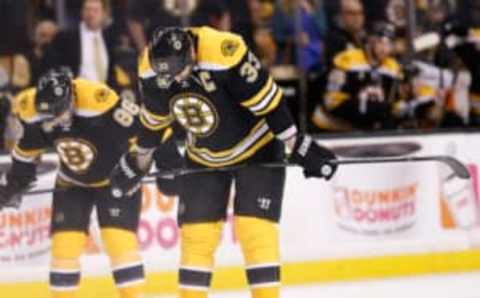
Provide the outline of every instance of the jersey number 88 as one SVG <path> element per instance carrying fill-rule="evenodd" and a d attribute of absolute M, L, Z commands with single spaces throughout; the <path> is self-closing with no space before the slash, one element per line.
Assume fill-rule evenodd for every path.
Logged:
<path fill-rule="evenodd" d="M 140 110 L 140 107 L 132 101 L 126 99 L 122 99 L 121 102 L 120 107 L 119 107 L 114 111 L 113 116 L 114 120 L 124 127 L 129 127 L 134 123 L 135 117 L 139 114 Z"/>

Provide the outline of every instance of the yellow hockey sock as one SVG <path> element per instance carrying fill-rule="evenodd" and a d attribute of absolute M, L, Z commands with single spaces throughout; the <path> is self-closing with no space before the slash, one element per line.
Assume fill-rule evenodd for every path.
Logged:
<path fill-rule="evenodd" d="M 74 298 L 76 295 L 81 276 L 79 259 L 86 245 L 87 235 L 83 232 L 55 232 L 52 238 L 52 257 L 49 281 L 52 298 Z"/>
<path fill-rule="evenodd" d="M 252 298 L 279 298 L 280 277 L 279 235 L 277 225 L 273 222 L 259 218 L 243 216 L 236 216 L 234 221 L 235 233 L 241 245 L 246 265 L 246 272 L 251 291 Z"/>
<path fill-rule="evenodd" d="M 131 231 L 113 228 L 101 228 L 102 239 L 106 250 L 110 258 L 112 267 L 112 272 L 115 283 L 120 293 L 120 298 L 142 298 L 144 294 L 144 268 L 142 260 L 139 254 L 137 239 L 135 234 Z"/>
<path fill-rule="evenodd" d="M 223 222 L 217 222 L 213 223 L 183 224 L 181 230 L 181 264 L 179 272 L 180 298 L 207 298 L 210 286 L 212 274 L 212 269 L 214 265 L 214 255 L 220 240 Z"/>

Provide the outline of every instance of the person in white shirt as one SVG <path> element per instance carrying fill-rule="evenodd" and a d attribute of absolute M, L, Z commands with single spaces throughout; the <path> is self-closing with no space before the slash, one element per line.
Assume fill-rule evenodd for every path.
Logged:
<path fill-rule="evenodd" d="M 84 0 L 81 13 L 81 21 L 78 27 L 74 31 L 60 32 L 48 50 L 45 61 L 46 65 L 46 69 L 61 66 L 68 66 L 76 76 L 84 78 L 93 81 L 106 83 L 111 86 L 114 85 L 113 75 L 114 55 L 114 47 L 116 38 L 112 31 L 105 26 L 107 18 L 107 5 L 105 0 Z"/>

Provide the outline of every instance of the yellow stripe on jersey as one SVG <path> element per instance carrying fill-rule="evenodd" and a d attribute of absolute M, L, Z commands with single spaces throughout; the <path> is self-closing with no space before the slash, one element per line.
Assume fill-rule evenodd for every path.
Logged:
<path fill-rule="evenodd" d="M 270 76 L 267 82 L 257 94 L 251 98 L 241 102 L 241 105 L 247 108 L 249 108 L 255 106 L 260 103 L 271 90 L 273 86 L 273 80 Z"/>
<path fill-rule="evenodd" d="M 275 138 L 273 133 L 269 132 L 261 139 L 255 143 L 255 145 L 250 148 L 236 158 L 223 162 L 212 162 L 205 160 L 189 150 L 187 150 L 188 157 L 194 161 L 205 166 L 214 168 L 217 167 L 222 167 L 232 165 L 243 161 L 249 158 L 266 145 L 268 144 Z"/>
<path fill-rule="evenodd" d="M 349 94 L 344 92 L 335 91 L 331 91 L 326 94 L 325 99 L 325 105 L 327 109 L 332 110 L 334 109 L 344 102 L 349 98 Z"/>
<path fill-rule="evenodd" d="M 164 132 L 161 139 L 161 143 L 164 143 L 170 139 L 170 138 L 173 134 L 173 129 L 170 127 L 168 127 Z"/>
<path fill-rule="evenodd" d="M 234 164 L 245 160 L 254 155 L 255 153 L 274 139 L 274 134 L 269 129 L 264 119 L 262 120 L 252 129 L 250 133 L 237 144 L 229 149 L 217 152 L 213 152 L 206 148 L 199 148 L 192 144 L 187 144 L 187 152 L 189 157 L 193 160 L 203 165 L 210 167 L 220 167 Z"/>
<path fill-rule="evenodd" d="M 114 69 L 115 79 L 117 84 L 122 87 L 128 87 L 128 86 L 132 85 L 132 83 L 128 74 L 123 68 L 119 66 L 115 66 Z"/>
<path fill-rule="evenodd" d="M 138 76 L 142 79 L 147 79 L 155 76 L 156 75 L 151 66 L 150 63 L 148 56 L 148 47 L 144 49 L 139 58 L 137 72 L 138 70 Z"/>
<path fill-rule="evenodd" d="M 106 113 L 118 103 L 119 99 L 117 93 L 104 84 L 80 79 L 76 79 L 72 81 L 74 90 L 76 114 L 85 117 L 94 117 Z"/>
<path fill-rule="evenodd" d="M 145 127 L 151 130 L 156 131 L 163 129 L 167 127 L 173 122 L 174 118 L 170 114 L 165 116 L 155 114 L 147 110 L 148 109 L 144 106 L 141 107 L 140 117 L 140 121 L 144 127 Z"/>
<path fill-rule="evenodd" d="M 249 108 L 251 112 L 258 116 L 263 116 L 267 114 L 276 108 L 280 102 L 282 98 L 283 93 L 276 83 L 275 84 L 273 80 L 270 76 L 268 80 L 263 88 L 253 97 L 241 103 L 242 106 Z"/>
<path fill-rule="evenodd" d="M 262 116 L 266 115 L 272 111 L 277 108 L 281 101 L 283 97 L 283 93 L 281 89 L 278 89 L 277 93 L 276 91 L 276 94 L 270 102 L 268 106 L 264 109 L 255 113 L 256 116 Z"/>
<path fill-rule="evenodd" d="M 35 162 L 45 150 L 46 149 L 37 149 L 27 150 L 20 148 L 17 143 L 13 148 L 12 155 L 13 157 L 18 160 L 24 162 Z"/>
<path fill-rule="evenodd" d="M 57 182 L 61 185 L 73 185 L 83 187 L 93 188 L 97 188 L 104 187 L 110 185 L 110 181 L 108 178 L 95 182 L 87 183 L 83 183 L 67 176 L 61 172 L 60 171 L 57 178 Z"/>
<path fill-rule="evenodd" d="M 192 147 L 192 149 L 195 153 L 200 154 L 206 154 L 215 158 L 224 158 L 229 156 L 233 154 L 237 147 L 245 147 L 247 142 L 252 139 L 258 138 L 258 136 L 256 137 L 254 136 L 259 134 L 259 131 L 266 126 L 266 121 L 267 120 L 263 119 L 257 123 L 251 130 L 248 135 L 244 138 L 236 145 L 233 148 L 217 152 L 213 152 L 209 149 L 205 148 Z"/>

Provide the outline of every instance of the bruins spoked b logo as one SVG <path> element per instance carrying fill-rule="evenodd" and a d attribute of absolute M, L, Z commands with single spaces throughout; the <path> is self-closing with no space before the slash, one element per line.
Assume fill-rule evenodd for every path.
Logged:
<path fill-rule="evenodd" d="M 184 93 L 186 94 L 181 94 L 173 98 L 170 103 L 170 108 L 177 121 L 188 131 L 194 135 L 200 137 L 205 137 L 210 135 L 214 132 L 218 125 L 218 120 L 219 118 L 214 106 L 206 97 L 193 93 Z"/>
<path fill-rule="evenodd" d="M 63 164 L 69 168 L 73 172 L 79 174 L 86 172 L 89 168 L 95 159 L 97 154 L 94 146 L 88 142 L 84 140 L 66 138 L 60 140 L 56 142 L 56 149 Z"/>

